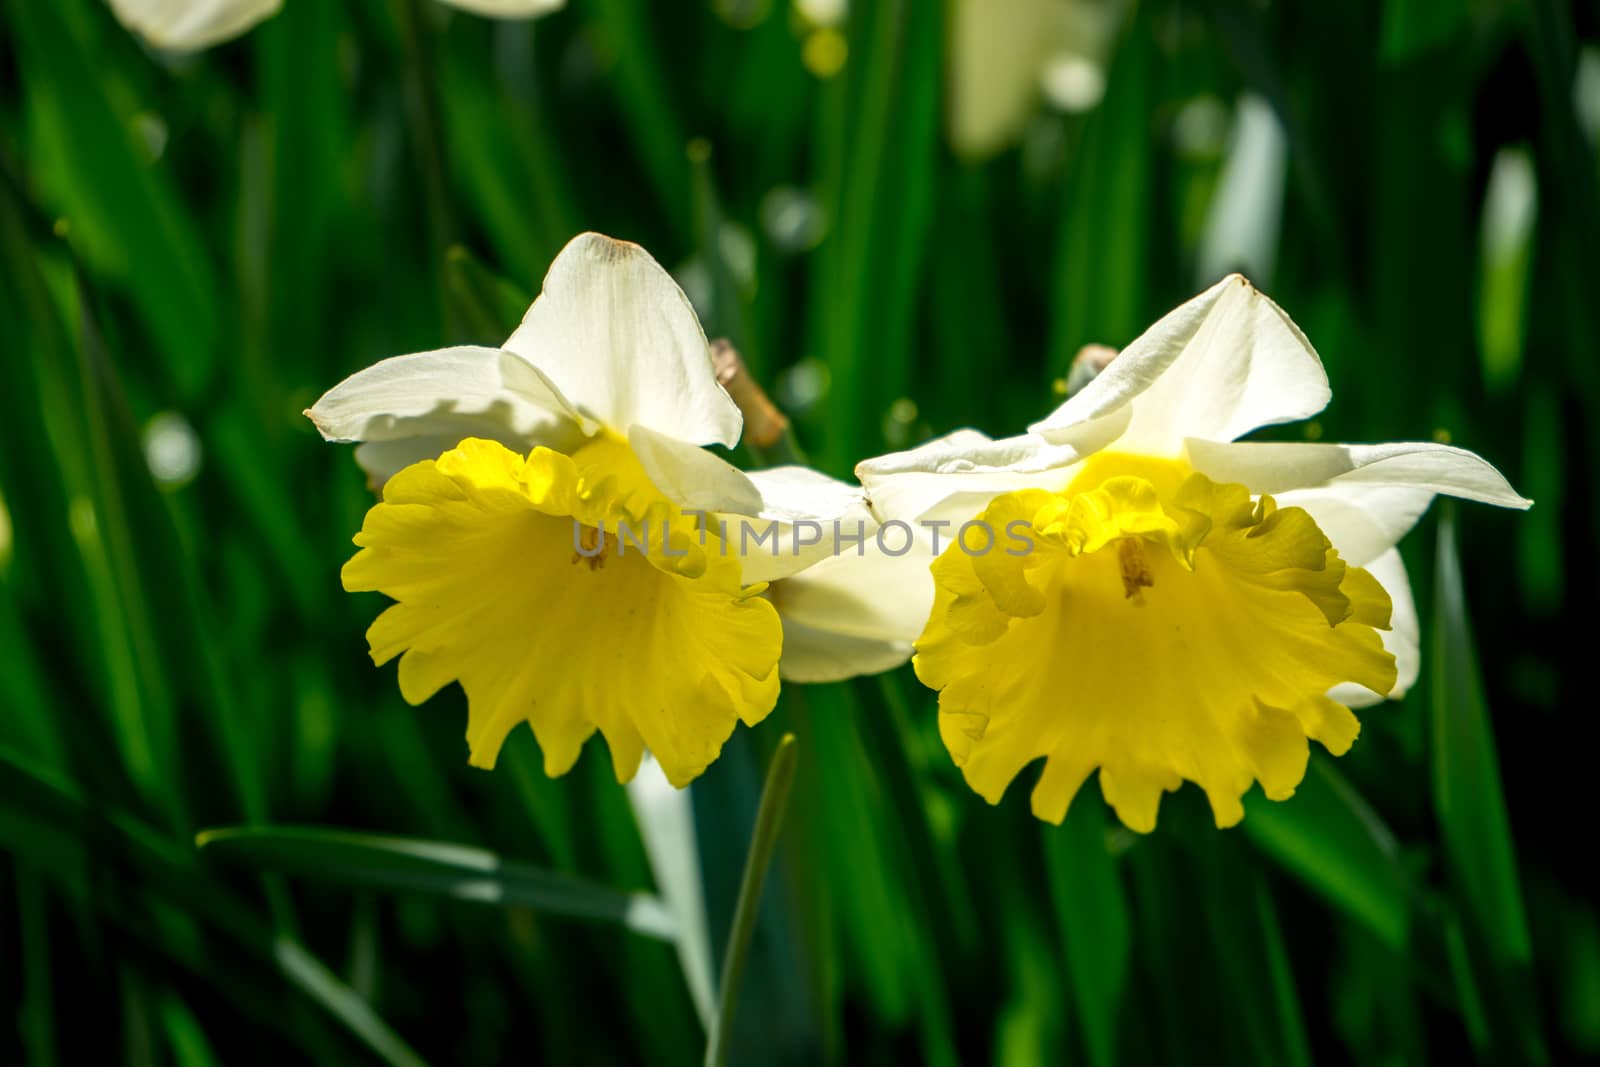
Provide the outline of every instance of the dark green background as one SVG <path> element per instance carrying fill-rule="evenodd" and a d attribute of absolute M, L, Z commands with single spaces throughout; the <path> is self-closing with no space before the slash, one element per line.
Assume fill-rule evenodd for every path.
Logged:
<path fill-rule="evenodd" d="M 1221 156 L 1179 148 L 1173 123 L 1195 98 L 1265 97 L 1288 130 L 1290 164 L 1275 276 L 1256 280 L 1304 326 L 1326 361 L 1336 400 L 1312 430 L 1326 440 L 1450 439 L 1490 458 L 1538 505 L 1526 514 L 1437 506 L 1405 545 L 1424 627 L 1424 676 L 1407 700 L 1373 709 L 1347 758 L 1316 758 L 1299 796 L 1219 833 L 1192 786 L 1165 801 L 1158 832 L 1139 839 L 1113 825 L 1091 786 L 1059 830 L 1033 821 L 1019 787 L 996 809 L 968 792 L 937 740 L 933 699 L 907 671 L 837 686 L 788 688 L 768 723 L 738 736 L 695 790 L 713 939 L 727 931 L 766 759 L 784 730 L 796 732 L 799 773 L 744 986 L 732 1062 L 1039 1063 L 1569 1062 L 1600 1053 L 1600 939 L 1590 841 L 1596 422 L 1600 406 L 1600 184 L 1573 87 L 1580 42 L 1597 40 L 1594 5 L 1433 0 L 1378 4 L 1140 2 L 1117 38 L 1104 103 L 1086 115 L 1038 114 L 1021 145 L 982 163 L 958 162 L 944 140 L 946 19 L 939 3 L 856 0 L 843 72 L 820 81 L 801 62 L 807 30 L 784 3 L 581 1 L 539 23 L 492 23 L 419 1 L 299 0 L 240 40 L 186 59 L 150 55 L 94 0 L 6 0 L 0 31 L 0 482 L 13 533 L 0 577 L 0 1061 L 213 1064 L 425 1058 L 428 1062 L 695 1062 L 705 1043 L 670 947 L 599 922 L 394 892 L 260 873 L 193 847 L 197 829 L 241 823 L 314 824 L 456 841 L 624 889 L 652 884 L 627 805 L 597 742 L 565 780 L 544 780 L 532 734 L 519 730 L 492 775 L 467 768 L 459 691 L 412 710 L 367 658 L 362 634 L 382 599 L 342 593 L 337 574 L 370 499 L 348 450 L 320 443 L 299 412 L 341 376 L 388 354 L 504 338 L 561 244 L 585 228 L 631 239 L 707 280 L 706 330 L 731 337 L 780 398 L 826 369 L 827 392 L 795 415 L 799 443 L 827 470 L 963 425 L 1011 434 L 1058 402 L 1051 386 L 1082 342 L 1121 344 L 1201 287 L 1195 249 Z M 1528 152 L 1537 181 L 1537 222 L 1527 246 L 1488 284 L 1479 241 L 1489 172 L 1504 149 Z M 157 488 L 142 458 L 140 428 L 173 410 L 197 431 L 203 465 L 188 485 Z M 801 248 L 762 222 L 778 186 L 811 196 L 821 242 Z M 1484 359 L 1485 319 L 1511 323 L 1497 363 Z"/>

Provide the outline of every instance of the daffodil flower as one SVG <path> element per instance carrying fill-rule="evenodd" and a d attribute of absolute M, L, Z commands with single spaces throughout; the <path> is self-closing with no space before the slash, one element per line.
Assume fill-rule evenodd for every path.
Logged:
<path fill-rule="evenodd" d="M 1473 453 L 1439 444 L 1235 443 L 1252 429 L 1314 416 L 1331 398 L 1326 375 L 1311 344 L 1280 308 L 1235 274 L 1161 319 L 1079 392 L 1022 436 L 992 441 L 970 431 L 859 465 L 858 473 L 879 516 L 932 514 L 982 524 L 999 536 L 986 554 L 949 548 L 931 565 L 935 603 L 913 659 L 918 678 L 939 693 L 940 735 L 970 786 L 993 804 L 1030 761 L 1046 760 L 1032 792 L 1032 811 L 1057 823 L 1087 776 L 1098 768 L 1101 791 L 1127 827 L 1153 830 L 1162 793 L 1191 780 L 1204 789 L 1219 827 L 1243 818 L 1242 795 L 1258 780 L 1269 799 L 1288 799 L 1304 775 L 1310 737 L 1336 755 L 1349 750 L 1360 728 L 1352 709 L 1404 693 L 1419 669 L 1416 615 L 1396 544 L 1439 493 L 1506 507 L 1530 506 L 1491 465 Z"/>
<path fill-rule="evenodd" d="M 282 0 L 108 0 L 113 14 L 122 24 L 153 47 L 175 52 L 198 51 L 238 37 L 260 22 L 276 14 L 281 8 Z"/>
<path fill-rule="evenodd" d="M 502 348 L 463 346 L 385 359 L 335 386 L 307 413 L 326 439 L 362 442 L 355 455 L 383 493 L 355 540 L 360 550 L 342 570 L 347 590 L 380 591 L 396 600 L 367 632 L 372 658 L 380 665 L 399 656 L 400 692 L 415 705 L 454 680 L 467 692 L 470 761 L 489 768 L 514 725 L 530 722 L 551 776 L 567 772 L 596 728 L 608 743 L 619 781 L 631 779 L 647 745 L 673 785 L 684 786 L 714 760 L 738 720 L 753 725 L 773 708 L 779 685 L 780 621 L 762 583 L 795 574 L 828 549 L 811 531 L 865 514 L 859 490 L 795 467 L 744 474 L 700 446 L 738 444 L 740 411 L 715 379 L 705 335 L 683 291 L 643 248 L 587 233 L 560 252 L 522 323 Z"/>
<path fill-rule="evenodd" d="M 203 50 L 240 36 L 281 9 L 283 0 L 108 0 L 113 14 L 126 27 L 154 48 L 181 53 Z M 450 5 L 481 16 L 497 18 L 533 18 L 560 9 L 566 0 L 441 0 Z"/>
<path fill-rule="evenodd" d="M 501 19 L 513 19 L 538 17 L 558 10 L 564 6 L 565 0 L 440 0 L 449 5 L 479 16 Z"/>
<path fill-rule="evenodd" d="M 1105 91 L 1106 70 L 1122 13 L 1120 0 L 1013 0 L 1001 12 L 984 0 L 955 0 L 947 6 L 949 21 L 947 128 L 952 147 L 961 158 L 977 160 L 993 155 L 1019 140 L 1040 99 L 1065 112 L 1086 112 L 1098 104 Z"/>

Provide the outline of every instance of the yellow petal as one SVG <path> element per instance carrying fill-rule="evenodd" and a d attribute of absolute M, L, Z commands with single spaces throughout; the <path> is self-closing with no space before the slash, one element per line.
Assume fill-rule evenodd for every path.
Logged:
<path fill-rule="evenodd" d="M 495 442 L 470 439 L 436 459 L 416 464 L 392 477 L 355 540 L 361 549 L 342 571 L 347 590 L 379 590 L 398 601 L 381 614 L 367 633 L 372 656 L 379 665 L 399 655 L 401 694 L 415 705 L 454 680 L 462 683 L 469 705 L 467 736 L 472 764 L 491 768 L 510 729 L 527 721 L 543 749 L 547 774 L 564 774 L 596 729 L 606 738 L 618 779 L 631 779 L 647 745 L 673 784 L 684 785 L 708 767 L 739 720 L 754 725 L 770 711 L 777 697 L 781 625 L 761 586 L 742 586 L 737 557 L 721 554 L 714 535 L 703 546 L 692 522 L 655 491 L 626 442 L 610 434 L 596 437 L 569 457 L 540 447 L 524 458 Z"/>
<path fill-rule="evenodd" d="M 1192 474 L 1181 462 L 1097 456 L 1062 494 L 1031 491 L 998 497 L 978 519 L 1000 526 L 1031 510 L 1035 551 L 1027 559 L 1003 561 L 950 550 L 934 562 L 935 604 L 913 661 L 920 679 L 939 691 L 941 736 L 972 788 L 994 803 L 1027 764 L 1046 760 L 1031 801 L 1036 816 L 1058 823 L 1088 774 L 1098 767 L 1102 791 L 1125 824 L 1140 832 L 1154 828 L 1161 794 L 1193 780 L 1206 792 L 1219 827 L 1243 818 L 1241 798 L 1256 781 L 1273 800 L 1290 797 L 1306 770 L 1308 736 L 1338 754 L 1348 749 L 1360 727 L 1348 709 L 1323 695 L 1338 683 L 1354 682 L 1383 694 L 1394 684 L 1395 666 L 1376 631 L 1388 625 L 1389 601 L 1380 584 L 1363 570 L 1346 566 L 1307 513 Z"/>

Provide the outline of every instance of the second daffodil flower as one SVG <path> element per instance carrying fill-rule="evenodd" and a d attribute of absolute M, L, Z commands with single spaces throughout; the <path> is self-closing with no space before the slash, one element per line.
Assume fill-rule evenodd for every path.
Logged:
<path fill-rule="evenodd" d="M 573 240 L 552 263 L 541 294 L 502 348 L 464 346 L 385 359 L 331 389 L 308 413 L 325 438 L 363 442 L 355 453 L 383 496 L 368 513 L 342 580 L 349 591 L 379 590 L 395 600 L 367 632 L 372 656 L 379 665 L 399 656 L 400 691 L 414 705 L 456 680 L 467 693 L 470 761 L 491 768 L 508 733 L 520 722 L 531 724 L 551 776 L 567 772 L 593 731 L 605 736 L 619 781 L 632 778 L 648 746 L 673 784 L 683 786 L 714 760 L 738 721 L 754 725 L 771 711 L 778 693 L 781 624 L 763 584 L 814 563 L 820 551 L 794 528 L 863 512 L 858 491 L 793 467 L 746 475 L 700 447 L 738 444 L 742 416 L 715 378 L 705 336 L 687 299 L 668 274 L 639 246 L 587 233 Z M 749 525 L 767 539 L 752 552 L 718 535 Z"/>
<path fill-rule="evenodd" d="M 1310 737 L 1336 755 L 1349 750 L 1360 728 L 1352 709 L 1403 693 L 1418 673 L 1417 619 L 1396 544 L 1438 493 L 1509 507 L 1529 506 L 1490 464 L 1468 451 L 1437 444 L 1234 443 L 1254 428 L 1310 417 L 1330 400 L 1327 378 L 1312 346 L 1281 309 L 1235 274 L 1163 318 L 1078 393 L 1024 435 L 995 442 L 970 431 L 862 464 L 858 469 L 879 518 L 932 515 L 982 526 L 933 562 L 934 606 L 916 647 L 915 672 L 939 694 L 940 734 L 971 787 L 993 804 L 1030 761 L 1045 760 L 1031 797 L 1036 816 L 1058 823 L 1087 777 L 1098 768 L 1100 789 L 1125 825 L 1140 832 L 1154 829 L 1161 794 L 1191 780 L 1204 789 L 1219 827 L 1243 818 L 1242 795 L 1258 780 L 1269 799 L 1287 799 L 1304 776 Z"/>

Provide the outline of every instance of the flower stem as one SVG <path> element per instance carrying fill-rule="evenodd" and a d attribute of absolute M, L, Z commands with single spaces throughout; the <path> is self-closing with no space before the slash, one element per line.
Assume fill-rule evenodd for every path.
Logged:
<path fill-rule="evenodd" d="M 743 972 L 758 916 L 760 899 L 783 821 L 793 781 L 796 757 L 795 735 L 789 732 L 780 740 L 770 763 L 744 870 L 722 969 L 719 998 L 705 1055 L 705 1067 L 720 1067 L 726 1060 Z"/>

